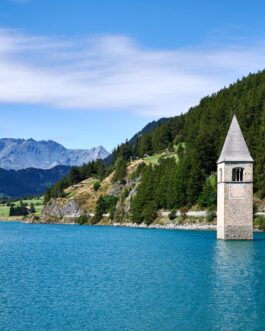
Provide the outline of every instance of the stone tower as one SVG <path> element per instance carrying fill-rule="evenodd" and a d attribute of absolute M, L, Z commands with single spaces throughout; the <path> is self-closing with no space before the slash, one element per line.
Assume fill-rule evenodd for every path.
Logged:
<path fill-rule="evenodd" d="M 217 176 L 218 180 L 217 197 L 217 238 L 228 240 L 249 240 L 253 239 L 253 160 L 250 154 L 239 125 L 235 114 L 228 132 L 221 154 L 217 163 Z"/>

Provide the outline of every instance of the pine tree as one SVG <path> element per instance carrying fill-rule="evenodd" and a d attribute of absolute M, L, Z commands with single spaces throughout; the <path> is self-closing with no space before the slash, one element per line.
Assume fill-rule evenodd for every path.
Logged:
<path fill-rule="evenodd" d="M 198 204 L 201 206 L 199 207 L 207 208 L 211 208 L 216 206 L 217 200 L 217 181 L 216 176 L 211 176 L 207 178 L 202 191 L 198 199 Z"/>
<path fill-rule="evenodd" d="M 254 187 L 258 193 L 259 197 L 263 199 L 264 197 L 265 199 L 265 151 L 264 147 L 265 137 L 265 101 L 263 107 L 264 110 L 262 116 L 260 129 L 259 136 L 259 143 L 257 147 L 257 154 L 255 162 L 254 173 L 254 179 L 255 179 L 254 183 Z"/>
<path fill-rule="evenodd" d="M 113 178 L 113 182 L 117 182 L 117 180 L 120 184 L 124 184 L 127 173 L 127 162 L 121 157 L 119 157 L 116 162 L 115 165 L 115 172 Z"/>

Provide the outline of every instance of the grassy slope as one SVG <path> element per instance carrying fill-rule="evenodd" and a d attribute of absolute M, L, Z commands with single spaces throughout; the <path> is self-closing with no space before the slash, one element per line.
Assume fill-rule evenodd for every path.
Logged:
<path fill-rule="evenodd" d="M 174 146 L 174 152 L 165 151 L 161 153 L 153 154 L 152 156 L 148 156 L 143 159 L 147 164 L 158 164 L 160 158 L 164 158 L 173 157 L 175 158 L 176 162 L 178 162 L 178 158 L 177 151 L 178 147 L 180 144 L 179 144 Z M 183 143 L 180 145 L 185 148 L 185 144 Z"/>
<path fill-rule="evenodd" d="M 10 207 L 6 206 L 5 204 L 1 204 L 0 207 L 0 217 L 2 217 L 6 219 L 8 216 L 9 218 L 9 215 Z"/>
<path fill-rule="evenodd" d="M 109 176 L 103 180 L 100 187 L 98 191 L 96 193 L 93 189 L 93 186 L 96 180 L 97 179 L 91 178 L 89 178 L 83 181 L 78 184 L 71 186 L 65 190 L 66 196 L 65 198 L 61 198 L 60 201 L 62 203 L 71 198 L 72 198 L 79 203 L 78 204 L 82 207 L 82 209 L 88 212 L 90 212 L 94 211 L 96 204 L 97 201 L 100 196 L 100 195 L 104 195 L 107 194 L 111 186 L 111 180 L 112 176 Z"/>
<path fill-rule="evenodd" d="M 64 198 L 59 198 L 56 200 L 59 205 L 63 205 L 70 199 L 74 199 L 82 209 L 86 212 L 94 212 L 98 198 L 102 195 L 110 194 L 114 194 L 119 195 L 121 192 L 121 187 L 117 184 L 113 184 L 112 181 L 113 173 L 106 178 L 102 181 L 99 190 L 95 192 L 93 189 L 93 186 L 96 180 L 93 178 L 89 178 L 75 185 L 70 186 L 64 191 L 66 195 Z M 158 164 L 160 158 L 174 157 L 178 162 L 178 157 L 176 151 L 177 145 L 175 151 L 171 152 L 167 151 L 140 159 L 130 162 L 127 168 L 127 177 L 129 178 L 141 163 L 143 162 L 147 164 Z"/>
<path fill-rule="evenodd" d="M 65 198 L 60 198 L 56 201 L 62 206 L 66 201 L 70 199 L 74 199 L 85 212 L 94 212 L 96 205 L 98 199 L 101 195 L 112 194 L 119 191 L 118 185 L 112 184 L 113 173 L 106 178 L 102 181 L 99 190 L 95 192 L 93 189 L 93 186 L 96 180 L 93 178 L 89 178 L 75 185 L 71 186 L 65 190 L 66 196 Z M 137 160 L 131 162 L 128 166 L 127 170 L 128 174 L 128 178 L 136 170 L 138 166 L 144 160 Z"/>

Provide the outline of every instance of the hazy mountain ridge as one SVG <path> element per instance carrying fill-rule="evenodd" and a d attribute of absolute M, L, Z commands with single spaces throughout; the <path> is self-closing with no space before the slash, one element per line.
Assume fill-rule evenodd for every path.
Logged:
<path fill-rule="evenodd" d="M 10 170 L 0 169 L 0 195 L 6 195 L 12 198 L 16 198 L 20 197 L 38 195 L 43 194 L 46 190 L 46 189 L 66 175 L 69 171 L 71 167 L 65 166 L 58 166 L 51 169 L 41 169 L 29 168 L 16 171 L 17 170 Z"/>
<path fill-rule="evenodd" d="M 56 142 L 51 140 L 45 141 L 36 141 L 33 139 L 22 139 L 4 138 L 0 140 L 0 168 L 8 170 L 12 169 L 15 170 L 19 170 L 28 168 L 49 169 L 59 165 L 72 166 L 78 166 L 92 161 L 98 159 L 103 159 L 109 156 L 109 154 L 104 147 L 100 146 L 89 149 L 68 149 Z"/>

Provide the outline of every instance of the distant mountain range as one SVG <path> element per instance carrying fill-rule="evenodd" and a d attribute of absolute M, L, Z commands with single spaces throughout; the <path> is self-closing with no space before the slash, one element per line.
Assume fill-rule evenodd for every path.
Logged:
<path fill-rule="evenodd" d="M 71 166 L 79 166 L 97 159 L 103 159 L 106 164 L 111 163 L 113 156 L 105 148 L 101 146 L 86 150 L 78 149 L 68 149 L 56 142 L 51 140 L 45 141 L 36 141 L 33 139 L 20 139 L 4 138 L 0 140 L 0 197 L 6 195 L 12 198 L 17 198 L 43 194 L 47 188 L 51 186 L 58 181 L 68 173 Z M 144 133 L 149 133 L 156 127 L 168 121 L 170 119 L 163 118 L 149 123 L 129 140 L 129 143 L 133 145 Z"/>
<path fill-rule="evenodd" d="M 101 146 L 90 149 L 68 149 L 56 142 L 51 140 L 45 141 L 36 141 L 33 139 L 18 139 L 4 138 L 0 140 L 0 168 L 8 170 L 19 170 L 29 168 L 50 169 L 59 165 L 70 166 L 78 166 L 92 161 L 98 159 L 104 159 L 109 156 L 109 154 L 104 147 Z"/>
<path fill-rule="evenodd" d="M 71 167 L 65 166 L 58 166 L 47 170 L 31 168 L 16 171 L 14 170 L 8 170 L 0 169 L 0 196 L 8 196 L 12 198 L 17 198 L 27 196 L 39 195 L 44 193 L 46 189 L 66 175 L 69 171 Z"/>

